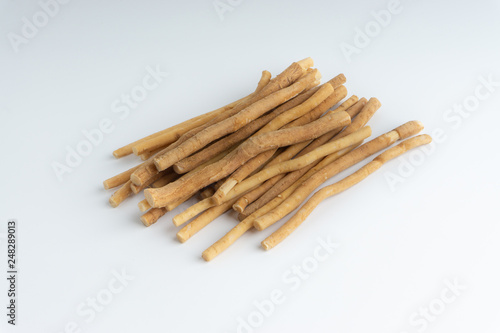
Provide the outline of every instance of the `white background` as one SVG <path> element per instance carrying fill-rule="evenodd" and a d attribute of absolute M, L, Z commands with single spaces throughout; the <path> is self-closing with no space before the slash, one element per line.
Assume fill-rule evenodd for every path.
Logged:
<path fill-rule="evenodd" d="M 353 45 L 357 31 L 375 19 L 370 12 L 388 9 L 388 1 L 233 1 L 232 9 L 219 16 L 211 1 L 70 1 L 16 52 L 9 40 L 8 33 L 22 34 L 23 16 L 30 20 L 41 8 L 37 1 L 0 1 L 0 123 L 1 147 L 0 233 L 5 235 L 7 219 L 16 218 L 19 224 L 18 326 L 6 325 L 6 281 L 0 272 L 0 332 L 63 332 L 70 321 L 79 325 L 75 332 L 236 332 L 239 318 L 247 319 L 256 309 L 254 301 L 263 302 L 275 288 L 282 291 L 286 299 L 254 332 L 419 332 L 420 326 L 410 324 L 413 313 L 438 301 L 447 279 L 455 279 L 467 288 L 426 327 L 425 332 L 468 332 L 491 333 L 500 331 L 499 211 L 498 136 L 500 86 L 464 118 L 445 119 L 454 105 L 472 100 L 481 77 L 500 82 L 500 1 L 450 1 L 402 0 L 400 13 L 349 60 L 340 49 L 343 42 Z M 258 244 L 278 226 L 261 233 L 250 232 L 209 264 L 201 260 L 200 253 L 236 224 L 232 215 L 221 217 L 183 245 L 175 239 L 176 228 L 171 223 L 172 212 L 148 229 L 140 223 L 136 196 L 113 210 L 107 201 L 112 192 L 102 190 L 101 181 L 138 163 L 133 156 L 116 161 L 110 153 L 122 145 L 242 97 L 254 89 L 264 68 L 276 75 L 294 61 L 311 56 L 326 80 L 340 73 L 346 74 L 349 94 L 379 98 L 383 105 L 370 123 L 376 136 L 410 120 L 419 119 L 426 125 L 425 134 L 441 128 L 447 138 L 392 190 L 386 178 L 388 171 L 397 175 L 404 159 L 393 160 L 361 184 L 323 203 L 294 234 L 272 251 L 264 252 Z M 85 138 L 81 131 L 95 129 L 104 117 L 113 120 L 114 128 L 83 162 L 59 182 L 50 164 L 65 161 L 67 146 L 74 148 Z M 112 103 L 141 83 L 148 66 L 170 73 L 124 120 L 112 111 Z M 283 277 L 289 269 L 314 253 L 319 237 L 341 244 L 295 291 Z M 115 272 L 124 271 L 135 278 L 93 319 L 77 314 L 78 307 L 107 287 Z M 0 239 L 0 268 L 6 270 L 5 239 Z M 353 171 L 354 167 L 327 182 L 332 183 Z"/>

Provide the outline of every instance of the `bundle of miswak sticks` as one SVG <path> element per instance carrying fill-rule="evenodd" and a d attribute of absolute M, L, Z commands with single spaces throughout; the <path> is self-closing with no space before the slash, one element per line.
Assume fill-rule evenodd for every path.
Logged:
<path fill-rule="evenodd" d="M 260 244 L 267 251 L 284 240 L 301 224 L 320 202 L 353 186 L 377 170 L 386 162 L 412 149 L 431 142 L 431 137 L 425 134 L 416 136 L 424 127 L 419 121 L 410 121 L 365 143 L 371 133 L 371 128 L 366 125 L 382 104 L 375 98 L 359 98 L 354 95 L 347 98 L 346 79 L 343 73 L 320 85 L 321 74 L 313 67 L 313 59 L 308 58 L 293 63 L 274 79 L 268 71 L 263 71 L 255 91 L 232 103 L 136 141 L 113 152 L 117 158 L 132 154 L 139 155 L 144 162 L 133 168 L 104 181 L 104 187 L 108 189 L 120 186 L 109 200 L 114 208 L 129 196 L 143 192 L 145 197 L 138 205 L 143 214 L 140 219 L 147 228 L 155 223 L 164 215 L 193 197 L 199 197 L 198 202 L 172 218 L 174 225 L 181 228 L 176 235 L 180 242 L 185 242 L 219 216 L 233 210 L 238 212 L 239 223 L 202 253 L 203 258 L 209 261 L 225 250 L 247 231 L 253 228 L 261 231 L 280 221 L 296 209 L 301 208 Z M 305 201 L 317 188 L 334 176 L 383 150 L 385 150 L 355 172 L 333 184 L 322 188 Z M 389 149 L 397 140 L 402 142 Z"/>

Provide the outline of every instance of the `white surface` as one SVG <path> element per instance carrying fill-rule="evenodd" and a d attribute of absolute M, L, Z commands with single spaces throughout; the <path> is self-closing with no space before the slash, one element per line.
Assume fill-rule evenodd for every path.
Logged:
<path fill-rule="evenodd" d="M 256 309 L 252 302 L 266 300 L 274 289 L 281 290 L 286 298 L 255 332 L 419 332 L 409 321 L 414 312 L 439 298 L 447 280 L 456 278 L 468 288 L 422 332 L 499 332 L 499 203 L 497 131 L 499 117 L 500 86 L 457 126 L 443 118 L 446 111 L 475 93 L 481 75 L 500 82 L 499 1 L 402 1 L 402 11 L 349 63 L 340 48 L 341 42 L 352 43 L 357 30 L 373 20 L 370 11 L 387 9 L 388 1 L 329 2 L 325 1 L 233 1 L 234 7 L 221 21 L 211 1 L 73 1 L 61 7 L 58 14 L 16 53 L 7 39 L 8 32 L 21 33 L 23 15 L 30 18 L 41 9 L 36 1 L 1 1 L 0 17 L 0 62 L 2 181 L 0 196 L 1 234 L 9 217 L 19 220 L 19 293 L 18 326 L 9 327 L 2 309 L 1 332 L 63 332 L 68 322 L 77 322 L 80 332 L 236 332 L 239 317 L 246 318 Z M 349 93 L 381 99 L 383 106 L 370 123 L 376 136 L 408 120 L 421 119 L 430 134 L 440 127 L 448 137 L 393 192 L 385 178 L 387 172 L 397 173 L 402 160 L 393 161 L 359 185 L 321 205 L 291 237 L 271 251 L 265 252 L 258 245 L 271 231 L 249 233 L 211 263 L 204 262 L 199 254 L 234 225 L 232 217 L 220 218 L 183 245 L 176 241 L 170 213 L 150 229 L 142 227 L 136 205 L 140 198 L 131 198 L 114 210 L 106 204 L 111 192 L 102 190 L 101 181 L 137 163 L 133 157 L 116 161 L 110 154 L 116 147 L 244 96 L 253 89 L 264 68 L 276 75 L 292 62 L 310 55 L 326 80 L 341 72 L 347 76 Z M 84 137 L 80 131 L 94 129 L 104 117 L 113 120 L 115 128 L 61 183 L 50 166 L 55 161 L 64 162 L 67 145 L 74 148 Z M 159 67 L 170 74 L 125 120 L 112 111 L 112 103 L 141 83 L 148 67 Z M 293 292 L 282 275 L 312 255 L 320 237 L 334 240 L 341 245 Z M 93 320 L 77 314 L 78 305 L 101 292 L 121 268 L 134 278 Z M 5 242 L 1 238 L 0 267 L 5 272 Z M 6 284 L 2 277 L 0 304 L 6 304 Z M 328 182 L 336 181 L 354 170 L 350 169 Z"/>

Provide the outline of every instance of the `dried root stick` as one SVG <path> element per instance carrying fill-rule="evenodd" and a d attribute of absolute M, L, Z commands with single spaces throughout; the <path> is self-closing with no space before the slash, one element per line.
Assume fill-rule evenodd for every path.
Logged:
<path fill-rule="evenodd" d="M 308 170 L 314 167 L 316 163 L 314 163 L 301 169 L 290 173 L 285 176 L 269 189 L 266 193 L 262 195 L 245 209 L 239 218 L 243 219 L 245 215 L 249 215 L 273 199 L 277 195 L 285 190 L 298 179 L 308 172 Z M 366 123 L 380 104 L 377 99 L 372 99 L 372 103 L 368 106 L 366 99 L 362 98 L 355 104 L 346 111 L 354 121 L 358 119 L 363 119 L 363 122 L 357 121 L 353 127 L 352 123 L 343 130 L 340 134 L 345 135 L 342 133 L 351 133 L 365 125 Z M 301 154 L 305 154 L 330 140 L 336 139 L 340 137 L 338 129 L 324 135 L 317 139 L 306 148 Z M 371 114 L 371 116 L 367 118 L 366 114 Z"/>
<path fill-rule="evenodd" d="M 139 165 L 110 178 L 104 181 L 103 184 L 104 189 L 108 190 L 109 189 L 122 185 L 127 182 L 130 178 L 131 174 L 141 166 Z"/>
<path fill-rule="evenodd" d="M 147 140 L 139 142 L 132 147 L 133 153 L 139 155 L 146 153 L 150 151 L 165 147 L 179 139 L 181 136 L 189 131 L 201 126 L 214 119 L 223 113 L 234 108 L 237 105 L 249 99 L 264 88 L 269 82 L 271 78 L 271 74 L 267 71 L 263 71 L 262 75 L 255 92 L 237 101 L 211 112 L 194 118 L 173 127 L 168 131 L 166 131 Z"/>
<path fill-rule="evenodd" d="M 132 190 L 130 186 L 132 181 L 128 180 L 130 181 L 125 182 L 118 190 L 113 193 L 109 200 L 110 205 L 115 208 L 116 207 L 127 198 L 133 194 Z"/>
<path fill-rule="evenodd" d="M 161 146 L 163 147 L 154 150 L 150 150 L 146 151 L 139 155 L 139 156 L 143 162 L 144 161 L 148 160 L 148 159 L 156 154 L 162 150 L 166 148 L 166 146 Z"/>
<path fill-rule="evenodd" d="M 138 204 L 139 210 L 142 212 L 144 212 L 152 208 L 147 201 L 147 200 L 143 199 L 145 200 L 140 201 Z"/>
<path fill-rule="evenodd" d="M 258 217 L 258 212 L 256 212 L 249 216 L 244 220 L 239 223 L 226 234 L 216 242 L 205 250 L 202 254 L 202 258 L 207 261 L 210 261 L 226 249 L 238 239 L 247 231 L 251 229 L 253 226 L 254 219 Z"/>
<path fill-rule="evenodd" d="M 291 195 L 295 189 L 299 187 L 302 183 L 304 181 L 310 177 L 310 175 L 306 174 L 298 181 L 278 196 L 262 207 L 258 209 L 251 214 L 247 216 L 235 227 L 219 240 L 202 253 L 202 257 L 207 261 L 211 260 L 226 249 L 247 231 L 254 227 L 254 221 L 280 205 L 283 201 Z M 335 160 L 343 156 L 353 150 L 353 147 L 349 147 L 328 156 L 331 160 Z M 310 171 L 313 175 L 313 170 Z"/>
<path fill-rule="evenodd" d="M 177 233 L 177 237 L 180 242 L 183 243 L 186 241 L 199 231 L 206 226 L 216 218 L 228 211 L 231 207 L 234 202 L 234 200 L 225 203 L 221 205 L 213 207 L 209 209 L 188 224 L 184 227 Z"/>
<path fill-rule="evenodd" d="M 215 193 L 215 189 L 212 188 L 212 187 L 208 187 L 199 193 L 201 194 L 199 195 L 201 199 L 202 200 L 206 199 L 210 197 Z"/>
<path fill-rule="evenodd" d="M 147 227 L 148 227 L 157 222 L 158 219 L 167 213 L 167 209 L 163 207 L 159 208 L 152 208 L 144 214 L 142 215 L 140 219 L 143 224 Z"/>
<path fill-rule="evenodd" d="M 321 202 L 327 198 L 338 194 L 355 185 L 376 171 L 385 163 L 414 148 L 430 143 L 432 140 L 430 136 L 424 134 L 408 139 L 380 154 L 375 159 L 358 170 L 340 181 L 325 187 L 315 193 L 300 209 L 296 214 L 272 234 L 264 240 L 261 244 L 264 249 L 268 250 L 274 247 L 291 234 L 310 214 Z"/>
<path fill-rule="evenodd" d="M 186 132 L 193 128 L 192 125 L 198 126 L 216 117 L 220 114 L 232 108 L 236 105 L 249 98 L 253 93 L 248 96 L 242 98 L 238 100 L 220 108 L 193 118 L 164 130 L 157 132 L 127 145 L 118 149 L 113 152 L 113 156 L 116 158 L 120 158 L 129 155 L 133 153 L 133 148 L 143 143 L 163 135 L 170 135 L 174 134 L 174 137 L 178 135 L 184 131 Z M 145 150 L 151 150 L 150 148 Z M 165 146 L 168 142 L 164 144 Z"/>
<path fill-rule="evenodd" d="M 314 94 L 320 87 L 316 87 L 302 93 L 285 103 L 281 105 L 271 112 L 259 118 L 245 126 L 239 130 L 196 153 L 178 162 L 174 166 L 174 170 L 178 173 L 184 173 L 193 169 L 208 158 L 224 150 L 228 147 L 249 137 L 276 117 L 284 112 L 289 110 L 304 102 Z"/>
<path fill-rule="evenodd" d="M 198 152 L 178 162 L 174 166 L 174 170 L 178 173 L 185 173 L 195 168 L 212 156 L 243 140 L 248 138 L 278 116 L 302 103 L 314 94 L 312 94 L 312 88 L 306 92 L 301 94 L 287 102 L 281 105 L 274 110 L 251 122 L 237 131 L 227 136 Z"/>
<path fill-rule="evenodd" d="M 344 86 L 340 86 L 327 97 L 320 103 L 315 106 L 309 113 L 303 113 L 295 112 L 302 115 L 290 123 L 290 119 L 294 119 L 292 111 L 291 114 L 285 113 L 275 119 L 274 123 L 272 122 L 261 130 L 261 132 L 278 128 L 290 128 L 308 123 L 319 118 L 323 113 L 346 96 L 347 92 Z M 272 151 L 268 151 L 261 154 L 241 167 L 227 179 L 226 183 L 214 194 L 214 199 L 218 202 L 222 202 L 222 199 L 236 184 L 244 179 L 258 167 L 263 163 L 268 161 L 274 153 Z M 331 84 L 327 83 L 312 97 L 297 108 L 304 105 L 320 92 L 322 88 Z"/>
<path fill-rule="evenodd" d="M 316 80 L 319 74 L 317 71 L 313 71 L 286 88 L 280 90 L 252 104 L 233 116 L 211 126 L 200 132 L 184 142 L 177 147 L 165 153 L 159 153 L 154 159 L 154 163 L 159 171 L 164 170 L 214 141 L 226 135 L 234 132 L 246 125 L 249 122 L 256 119 L 265 113 L 287 101 L 306 89 L 310 84 Z"/>
<path fill-rule="evenodd" d="M 228 193 L 223 202 L 217 202 L 211 198 L 207 198 L 195 204 L 173 218 L 174 225 L 178 226 L 206 210 L 214 206 L 219 205 L 225 202 L 239 197 L 250 190 L 276 175 L 299 169 L 321 158 L 334 153 L 362 141 L 371 135 L 371 130 L 368 126 L 340 139 L 321 146 L 307 154 L 293 160 L 287 161 L 268 167 L 240 183 Z"/>
<path fill-rule="evenodd" d="M 308 153 L 331 139 L 334 135 L 341 130 L 334 130 L 312 141 L 296 144 L 287 148 L 287 149 L 282 155 L 291 152 L 293 152 L 290 157 L 286 156 L 280 160 L 276 158 L 269 163 L 268 166 L 272 166 L 275 162 L 279 163 L 291 159 L 298 153 L 298 157 Z M 241 213 L 244 211 L 247 206 L 257 200 L 268 191 L 286 175 L 284 174 L 280 174 L 270 179 L 255 189 L 247 193 L 238 200 L 232 208 Z M 359 102 L 357 96 L 353 95 L 333 111 L 338 112 L 347 110 L 347 111 L 351 118 L 354 118 L 364 105 L 366 103 L 366 99 L 362 98 Z M 293 122 L 289 125 L 295 125 Z M 299 178 L 298 176 L 295 180 Z M 256 210 L 255 208 L 252 212 Z"/>
<path fill-rule="evenodd" d="M 335 128 L 342 127 L 350 123 L 350 116 L 345 112 L 340 112 L 329 114 L 312 123 L 303 126 L 266 133 L 251 138 L 247 140 L 235 150 L 218 162 L 212 164 L 195 173 L 191 173 L 172 183 L 164 187 L 157 189 L 148 189 L 144 191 L 147 201 L 154 207 L 162 207 L 180 197 L 194 193 L 204 187 L 227 176 L 254 156 L 264 151 L 313 139 Z"/>
<path fill-rule="evenodd" d="M 312 59 L 308 58 L 291 65 L 287 69 L 272 80 L 260 90 L 252 94 L 252 96 L 239 103 L 232 108 L 227 110 L 205 124 L 189 131 L 183 135 L 176 141 L 156 154 L 155 156 L 160 156 L 176 148 L 200 132 L 215 124 L 233 116 L 253 103 L 277 91 L 283 87 L 287 87 L 304 74 L 307 68 L 312 66 Z M 133 183 L 139 186 L 143 184 L 149 178 L 158 172 L 153 157 L 142 164 L 141 167 L 134 171 L 130 177 Z"/>
<path fill-rule="evenodd" d="M 226 200 L 238 197 L 276 175 L 286 173 L 300 169 L 322 158 L 362 141 L 370 136 L 372 132 L 370 127 L 366 126 L 357 131 L 337 140 L 327 143 L 304 155 L 295 159 L 283 162 L 279 164 L 271 166 L 248 178 L 233 188 L 228 194 Z"/>
<path fill-rule="evenodd" d="M 419 121 L 410 121 L 389 132 L 382 135 L 366 143 L 318 171 L 293 192 L 293 194 L 284 201 L 277 207 L 265 215 L 260 217 L 254 221 L 254 225 L 257 230 L 262 230 L 273 224 L 298 207 L 314 190 L 328 179 L 377 152 L 388 147 L 398 140 L 401 140 L 418 133 L 424 128 Z"/>

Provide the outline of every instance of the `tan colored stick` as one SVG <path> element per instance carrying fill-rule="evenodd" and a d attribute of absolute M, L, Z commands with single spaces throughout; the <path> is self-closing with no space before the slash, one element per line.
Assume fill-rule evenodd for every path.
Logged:
<path fill-rule="evenodd" d="M 389 149 L 377 156 L 374 160 L 340 181 L 323 188 L 315 193 L 301 208 L 297 213 L 277 230 L 264 240 L 261 244 L 264 249 L 268 250 L 274 247 L 291 234 L 310 214 L 321 202 L 327 198 L 338 194 L 355 185 L 376 171 L 385 163 L 393 159 L 414 148 L 430 143 L 432 140 L 429 135 L 420 135 L 406 140 L 394 147 Z"/>
<path fill-rule="evenodd" d="M 155 156 L 160 156 L 176 148 L 200 132 L 218 123 L 231 117 L 252 104 L 253 103 L 283 88 L 288 86 L 297 79 L 303 75 L 304 69 L 312 66 L 312 59 L 308 58 L 293 64 L 263 87 L 261 91 L 256 91 L 251 97 L 243 101 L 227 111 L 203 125 L 193 129 L 182 136 L 175 142 L 156 154 Z M 139 168 L 133 172 L 130 178 L 135 185 L 141 185 L 149 178 L 158 172 L 152 157 L 151 159 L 147 161 Z"/>
<path fill-rule="evenodd" d="M 230 201 L 221 205 L 213 207 L 209 209 L 188 224 L 180 230 L 177 234 L 177 238 L 182 244 L 186 241 L 199 231 L 206 226 L 216 218 L 228 211 L 231 207 L 234 201 Z"/>
<path fill-rule="evenodd" d="M 302 112 L 302 116 L 291 123 L 283 121 L 280 123 L 278 119 L 279 117 L 274 120 L 278 120 L 274 126 L 270 122 L 268 129 L 278 128 L 284 125 L 287 125 L 282 128 L 290 128 L 307 123 L 318 118 L 327 110 L 346 96 L 347 92 L 344 86 L 340 86 L 332 93 L 321 102 L 316 104 L 312 111 L 308 113 Z M 263 163 L 268 161 L 275 152 L 269 151 L 256 156 L 253 160 L 248 162 L 237 170 L 227 179 L 225 183 L 214 195 L 215 202 L 222 202 L 221 198 L 229 192 L 236 184 L 244 179 L 258 167 Z M 286 119 L 287 113 L 282 114 L 284 120 Z M 328 86 L 330 83 L 326 83 L 318 92 L 319 93 L 324 86 Z M 266 131 L 266 127 L 260 131 L 265 132 Z M 314 98 L 315 94 L 308 101 Z M 306 105 L 305 101 L 302 105 Z M 308 144 L 304 142 L 304 146 Z"/>
<path fill-rule="evenodd" d="M 147 182 L 140 186 L 134 185 L 136 184 L 131 183 L 130 187 L 131 187 L 133 193 L 136 194 L 140 193 L 141 192 L 146 188 L 153 184 L 155 181 L 159 180 L 163 176 L 167 174 L 172 174 L 174 173 L 173 170 L 169 169 L 157 174 L 153 177 L 149 179 L 148 180 Z"/>
<path fill-rule="evenodd" d="M 110 205 L 115 208 L 116 207 L 127 198 L 133 194 L 133 193 L 130 186 L 131 184 L 130 180 L 126 182 L 118 189 L 118 190 L 113 193 L 109 200 Z"/>
<path fill-rule="evenodd" d="M 211 198 L 205 199 L 190 207 L 173 218 L 174 225 L 178 226 L 186 222 L 193 217 L 214 206 L 235 199 L 269 179 L 278 174 L 288 172 L 299 169 L 325 156 L 327 156 L 351 146 L 356 143 L 362 141 L 371 135 L 371 130 L 368 126 L 343 138 L 334 141 L 317 148 L 311 152 L 296 159 L 287 161 L 268 167 L 245 180 L 232 189 L 224 199 L 223 197 L 223 202 L 217 203 Z"/>
<path fill-rule="evenodd" d="M 226 234 L 216 242 L 205 250 L 202 254 L 202 258 L 206 261 L 210 261 L 226 249 L 238 239 L 247 231 L 253 227 L 253 221 L 257 216 L 256 212 L 239 223 Z"/>
<path fill-rule="evenodd" d="M 235 150 L 226 156 L 221 160 L 208 166 L 197 172 L 191 173 L 172 183 L 162 188 L 156 189 L 146 189 L 144 192 L 147 200 L 154 207 L 160 207 L 164 206 L 178 197 L 191 194 L 208 185 L 227 176 L 240 166 L 259 153 L 279 147 L 313 139 L 335 128 L 342 127 L 350 123 L 350 116 L 345 112 L 338 112 L 336 113 L 328 114 L 316 121 L 306 125 L 262 134 L 251 138 L 247 140 Z"/>
<path fill-rule="evenodd" d="M 273 199 L 277 195 L 285 190 L 298 179 L 308 172 L 315 164 L 314 163 L 301 169 L 290 173 L 285 176 L 272 187 L 264 194 L 247 207 L 240 218 L 243 219 L 245 215 L 249 215 Z M 340 133 L 351 133 L 355 130 L 366 124 L 370 117 L 373 115 L 374 109 L 377 105 L 380 106 L 380 102 L 376 99 L 372 99 L 372 104 L 367 106 L 367 102 L 364 97 L 351 107 L 346 110 L 353 119 L 362 119 L 364 121 L 356 121 L 354 126 L 349 125 Z M 317 139 L 306 148 L 301 154 L 309 153 L 312 150 L 330 140 L 336 139 L 340 137 L 339 131 L 335 130 L 335 131 L 330 132 Z M 367 118 L 366 114 L 370 114 L 371 116 Z"/>
<path fill-rule="evenodd" d="M 161 156 L 176 148 L 202 131 L 235 115 L 257 101 L 262 99 L 283 88 L 288 87 L 305 73 L 307 68 L 312 67 L 313 63 L 312 58 L 307 58 L 297 62 L 295 62 L 273 79 L 265 86 L 260 91 L 256 91 L 254 95 L 247 99 L 203 125 L 193 129 L 182 136 L 175 142 L 156 154 L 155 156 Z M 141 167 L 133 172 L 130 178 L 134 184 L 141 185 L 149 178 L 159 172 L 154 162 L 153 158 L 144 163 Z"/>
<path fill-rule="evenodd" d="M 132 168 L 119 174 L 108 179 L 103 182 L 103 187 L 107 190 L 121 185 L 128 181 L 130 179 L 130 175 L 136 170 L 140 167 L 140 165 Z"/>
<path fill-rule="evenodd" d="M 224 236 L 219 240 L 202 253 L 202 257 L 207 261 L 211 260 L 227 248 L 232 244 L 247 231 L 253 227 L 253 223 L 255 219 L 265 214 L 274 208 L 278 206 L 281 202 L 280 197 L 276 197 L 275 199 L 251 214 L 244 219 Z M 344 155 L 353 149 L 347 148 L 334 154 L 330 155 L 339 157 Z"/>
<path fill-rule="evenodd" d="M 180 178 L 177 174 L 172 172 L 173 173 L 168 173 L 163 175 L 161 178 L 154 182 L 154 183 L 150 186 L 155 188 L 162 187 L 176 179 Z M 138 206 L 141 212 L 147 211 L 148 210 L 152 208 L 149 204 L 146 199 L 144 199 L 138 203 Z M 134 185 L 132 183 L 131 187 Z"/>
<path fill-rule="evenodd" d="M 194 118 L 186 124 L 177 130 L 170 131 L 154 137 L 146 141 L 141 142 L 133 146 L 133 150 L 134 154 L 139 155 L 152 150 L 157 150 L 174 142 L 187 132 L 204 124 L 218 116 L 222 113 L 237 105 L 241 102 L 246 100 L 242 99 L 232 104 L 230 108 L 225 107 L 218 109 L 216 113 L 203 117 L 204 115 Z M 260 91 L 263 87 L 269 83 L 271 75 L 268 71 L 263 71 L 262 76 L 257 87 L 256 92 Z M 246 99 L 250 98 L 256 93 L 253 93 L 246 97 Z"/>
<path fill-rule="evenodd" d="M 133 147 L 163 135 L 170 135 L 171 133 L 178 134 L 182 132 L 183 130 L 188 131 L 193 123 L 194 124 L 202 123 L 212 119 L 243 101 L 248 98 L 253 94 L 249 94 L 251 95 L 241 98 L 241 99 L 215 110 L 190 119 L 171 127 L 164 130 L 160 131 L 138 140 L 118 149 L 113 152 L 113 156 L 116 158 L 120 158 L 129 155 L 133 153 Z M 151 150 L 150 148 L 145 150 Z M 164 144 L 165 146 L 168 142 Z"/>
<path fill-rule="evenodd" d="M 140 201 L 138 204 L 139 210 L 142 212 L 144 212 L 150 209 L 151 209 L 151 207 L 147 201 L 147 200 L 143 199 L 145 200 Z"/>
<path fill-rule="evenodd" d="M 145 226 L 148 227 L 157 222 L 158 219 L 167 213 L 167 209 L 163 207 L 159 208 L 151 208 L 149 211 L 142 215 L 140 219 Z"/>
<path fill-rule="evenodd" d="M 162 187 L 175 180 L 179 178 L 179 177 L 180 176 L 175 173 L 167 173 L 162 176 L 162 177 L 151 184 L 151 187 L 156 188 Z"/>
<path fill-rule="evenodd" d="M 255 220 L 254 225 L 257 230 L 262 230 L 273 224 L 298 207 L 305 199 L 310 194 L 319 186 L 324 182 L 335 175 L 375 153 L 392 145 L 395 141 L 404 139 L 419 132 L 423 129 L 423 125 L 417 121 L 412 121 L 402 125 L 399 127 L 370 141 L 323 168 L 313 175 L 305 182 L 300 187 L 296 189 L 292 195 L 271 211 Z"/>
<path fill-rule="evenodd" d="M 207 187 L 207 188 L 200 192 L 200 197 L 202 200 L 206 199 L 210 197 L 215 193 L 215 189 L 214 189 L 211 187 Z"/>
<path fill-rule="evenodd" d="M 199 132 L 208 127 L 218 122 L 231 116 L 235 112 L 237 112 L 249 104 L 255 99 L 257 94 L 261 94 L 262 86 L 270 75 L 267 71 L 264 71 L 255 92 L 244 98 L 230 105 L 233 107 L 228 108 L 224 107 L 225 111 L 221 113 L 216 117 L 208 121 L 202 125 L 192 129 L 181 136 L 177 141 L 155 153 L 152 157 L 158 154 L 166 152 L 173 149 Z M 135 185 L 140 186 L 146 182 L 150 178 L 159 172 L 154 164 L 154 160 L 150 158 L 136 168 L 130 176 L 130 178 Z"/>
<path fill-rule="evenodd" d="M 257 200 L 269 190 L 284 177 L 287 176 L 284 174 L 280 174 L 268 180 L 257 188 L 247 193 L 243 196 L 233 205 L 233 208 L 241 214 L 247 206 Z M 280 161 L 276 158 L 271 161 L 268 165 L 269 166 L 291 159 L 298 153 L 299 153 L 298 157 L 308 153 L 314 149 L 325 143 L 333 137 L 339 130 L 335 130 L 320 137 L 311 142 L 307 142 L 296 144 L 287 148 L 287 150 L 282 155 L 291 151 L 293 152 L 290 157 L 286 156 Z M 359 102 L 357 96 L 353 95 L 333 111 L 339 112 L 347 110 L 351 118 L 354 118 L 361 109 L 358 105 L 363 105 L 366 103 L 366 99 L 362 98 Z M 294 125 L 292 122 L 290 125 Z M 308 147 L 303 150 L 306 146 Z M 255 208 L 252 212 L 256 210 Z"/>
<path fill-rule="evenodd" d="M 314 88 L 302 93 L 285 103 L 281 105 L 271 112 L 251 122 L 247 125 L 237 131 L 226 137 L 205 148 L 199 152 L 192 155 L 178 162 L 174 166 L 174 170 L 178 173 L 184 173 L 190 171 L 217 153 L 225 150 L 232 145 L 249 137 L 276 117 L 284 112 L 289 110 L 302 103 L 313 95 L 320 87 Z"/>
<path fill-rule="evenodd" d="M 238 197 L 276 175 L 286 173 L 300 169 L 324 157 L 351 146 L 356 143 L 362 141 L 370 136 L 372 132 L 370 127 L 366 126 L 342 138 L 332 141 L 321 146 L 310 152 L 295 159 L 287 161 L 271 166 L 248 178 L 233 188 L 223 200 L 226 201 L 231 198 Z"/>
<path fill-rule="evenodd" d="M 365 126 L 368 121 L 372 118 L 375 113 L 381 106 L 380 101 L 376 98 L 371 97 L 363 108 L 359 113 L 354 119 L 349 126 L 344 129 L 336 138 L 341 138 L 354 132 Z"/>
<path fill-rule="evenodd" d="M 317 79 L 319 74 L 317 71 L 313 71 L 286 88 L 280 90 L 254 103 L 233 116 L 222 121 L 200 132 L 177 147 L 165 153 L 159 153 L 154 159 L 154 163 L 159 171 L 164 170 L 214 141 L 243 127 L 249 122 L 256 119 L 265 113 L 274 108 L 287 101 L 306 89 L 309 85 Z"/>
<path fill-rule="evenodd" d="M 191 196 L 189 196 L 181 199 L 169 204 L 169 205 L 165 207 L 155 208 L 150 208 L 150 210 L 141 216 L 141 220 L 144 225 L 148 227 L 157 222 L 159 218 L 160 218 L 166 214 L 167 212 L 171 211 L 183 203 L 191 198 Z"/>
<path fill-rule="evenodd" d="M 202 200 L 191 206 L 187 209 L 174 217 L 173 219 L 173 223 L 175 226 L 179 226 L 183 224 L 197 215 L 215 206 L 217 206 L 210 197 L 209 197 Z"/>
<path fill-rule="evenodd" d="M 159 148 L 154 150 L 147 151 L 139 155 L 139 156 L 143 162 L 144 161 L 148 160 L 148 159 L 162 150 L 166 148 L 166 146 L 163 146 Z"/>

